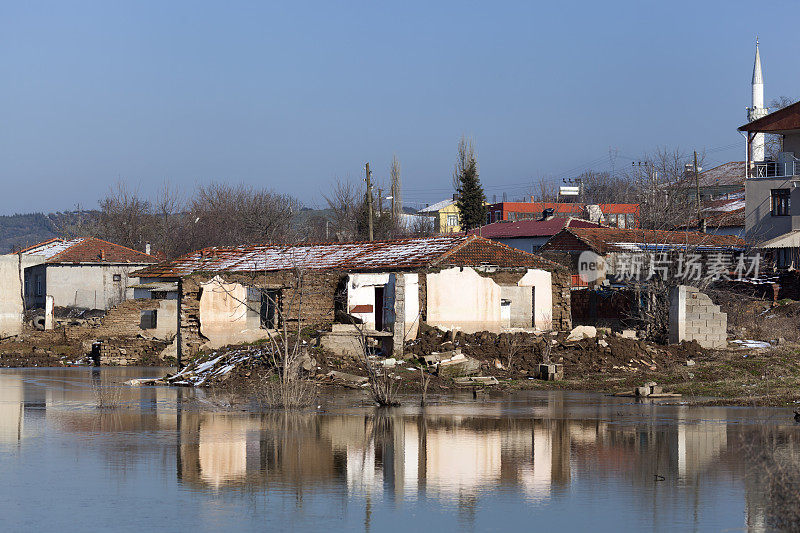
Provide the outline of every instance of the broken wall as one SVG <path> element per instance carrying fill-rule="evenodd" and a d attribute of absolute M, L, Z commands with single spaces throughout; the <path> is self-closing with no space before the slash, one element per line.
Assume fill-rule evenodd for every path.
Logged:
<path fill-rule="evenodd" d="M 676 343 L 695 340 L 704 348 L 723 348 L 727 346 L 727 314 L 720 311 L 720 307 L 714 304 L 708 295 L 704 294 L 694 287 L 682 285 L 673 288 L 670 292 L 669 331 L 669 343 Z"/>
<path fill-rule="evenodd" d="M 323 272 L 309 271 L 301 272 L 302 280 L 298 287 L 297 275 L 291 271 L 225 274 L 220 277 L 226 282 L 235 282 L 247 287 L 262 289 L 279 289 L 281 293 L 282 318 L 286 320 L 289 331 L 296 331 L 298 318 L 298 307 L 301 311 L 304 326 L 313 326 L 327 329 L 334 320 L 335 300 L 336 289 L 342 275 L 336 272 Z M 190 356 L 198 352 L 208 340 L 201 332 L 200 302 L 201 296 L 201 285 L 214 277 L 207 274 L 197 274 L 182 279 L 181 310 L 181 334 L 183 356 Z M 242 339 L 234 342 L 244 342 Z"/>
<path fill-rule="evenodd" d="M 199 319 L 200 333 L 207 341 L 203 346 L 212 349 L 216 349 L 226 345 L 257 341 L 268 337 L 268 331 L 260 327 L 260 317 L 256 309 L 255 313 L 248 305 L 248 288 L 237 282 L 227 283 L 219 276 L 200 284 Z"/>

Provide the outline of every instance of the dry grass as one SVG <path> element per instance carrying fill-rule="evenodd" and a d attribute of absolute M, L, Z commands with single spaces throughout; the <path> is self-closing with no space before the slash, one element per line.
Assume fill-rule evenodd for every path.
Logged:
<path fill-rule="evenodd" d="M 257 403 L 263 408 L 300 409 L 312 405 L 317 392 L 314 383 L 302 378 L 299 373 L 287 379 L 276 372 L 271 372 L 262 377 L 255 382 L 252 393 Z"/>

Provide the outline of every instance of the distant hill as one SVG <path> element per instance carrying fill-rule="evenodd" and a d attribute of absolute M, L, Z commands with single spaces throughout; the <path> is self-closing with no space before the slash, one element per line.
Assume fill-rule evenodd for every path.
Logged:
<path fill-rule="evenodd" d="M 74 212 L 42 213 L 20 214 L 0 216 L 0 253 L 7 253 L 59 236 L 63 236 L 68 229 L 74 226 L 87 216 L 92 216 L 95 212 Z"/>

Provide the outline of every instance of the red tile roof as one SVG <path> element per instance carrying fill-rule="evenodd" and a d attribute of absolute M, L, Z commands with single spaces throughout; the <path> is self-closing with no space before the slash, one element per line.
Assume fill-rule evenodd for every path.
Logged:
<path fill-rule="evenodd" d="M 488 206 L 489 210 L 494 211 L 501 209 L 505 211 L 532 213 L 540 213 L 545 209 L 552 208 L 556 214 L 581 214 L 587 204 L 583 203 L 538 202 L 501 202 Z M 640 204 L 628 204 L 608 203 L 606 204 L 598 204 L 603 214 L 611 213 L 616 214 L 638 214 L 639 210 Z"/>
<path fill-rule="evenodd" d="M 549 220 L 533 220 L 533 219 L 513 221 L 500 221 L 485 225 L 478 229 L 471 230 L 470 233 L 491 239 L 502 238 L 535 237 L 548 237 L 554 235 L 566 227 L 602 227 L 601 224 L 570 217 L 555 217 Z"/>
<path fill-rule="evenodd" d="M 113 263 L 138 264 L 143 265 L 154 264 L 160 261 L 156 257 L 136 250 L 95 238 L 90 237 L 70 239 L 54 238 L 24 249 L 19 252 L 28 255 L 37 255 L 45 258 L 45 262 L 49 264 L 70 263 Z"/>
<path fill-rule="evenodd" d="M 464 266 L 477 266 L 489 264 L 505 267 L 541 268 L 550 270 L 561 268 L 558 264 L 532 254 L 474 235 L 456 235 L 365 242 L 306 244 L 292 246 L 270 245 L 243 246 L 232 248 L 208 248 L 190 253 L 176 259 L 136 271 L 132 275 L 144 278 L 171 278 L 187 276 L 197 272 L 251 272 L 287 270 L 297 268 L 314 270 L 363 271 L 397 271 L 449 265 Z"/>
<path fill-rule="evenodd" d="M 685 247 L 692 247 L 701 250 L 724 249 L 740 249 L 745 247 L 745 241 L 739 237 L 684 231 L 647 230 L 635 229 L 601 228 L 566 228 L 549 240 L 540 250 L 544 252 L 549 251 L 581 251 L 589 249 L 602 254 L 612 252 L 669 249 Z"/>

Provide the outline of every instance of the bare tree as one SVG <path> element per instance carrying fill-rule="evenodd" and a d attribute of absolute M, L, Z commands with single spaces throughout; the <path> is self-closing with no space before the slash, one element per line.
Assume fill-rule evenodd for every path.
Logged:
<path fill-rule="evenodd" d="M 300 208 L 300 202 L 291 196 L 278 194 L 265 189 L 258 189 L 245 185 L 232 185 L 220 183 L 214 183 L 199 187 L 191 203 L 191 214 L 194 226 L 192 233 L 194 249 L 209 246 L 232 246 L 244 244 L 267 243 L 283 243 L 294 242 L 294 235 L 292 229 L 292 219 Z"/>
<path fill-rule="evenodd" d="M 783 135 L 774 134 L 767 134 L 765 141 L 765 158 L 768 160 L 776 161 L 778 153 L 783 150 Z M 768 105 L 769 112 L 774 112 L 789 106 L 798 100 L 785 96 L 778 96 L 770 101 Z"/>
<path fill-rule="evenodd" d="M 392 197 L 392 202 L 393 210 L 392 215 L 395 220 L 399 220 L 402 209 L 401 170 L 399 161 L 395 155 L 392 160 L 390 171 L 390 175 L 391 185 L 390 194 Z"/>
<path fill-rule="evenodd" d="M 109 193 L 100 202 L 100 215 L 94 228 L 90 231 L 102 239 L 132 248 L 141 249 L 145 233 L 150 221 L 151 206 L 150 202 L 140 197 L 137 190 L 129 188 L 125 182 L 120 180 L 110 188 Z"/>
<path fill-rule="evenodd" d="M 323 195 L 332 214 L 331 227 L 332 225 L 332 233 L 336 235 L 336 239 L 341 242 L 346 242 L 354 240 L 357 235 L 357 225 L 356 216 L 360 207 L 363 202 L 363 199 L 352 182 L 340 179 L 336 179 L 333 184 L 329 193 Z"/>

